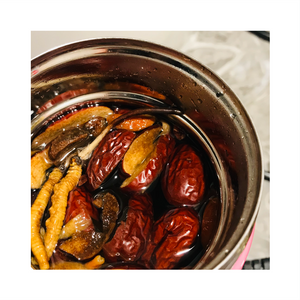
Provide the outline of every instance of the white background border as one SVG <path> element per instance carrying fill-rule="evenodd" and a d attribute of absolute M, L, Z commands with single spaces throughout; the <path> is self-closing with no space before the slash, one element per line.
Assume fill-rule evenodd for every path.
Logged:
<path fill-rule="evenodd" d="M 54 1 L 2 1 L 0 7 L 2 13 L 1 24 L 2 91 L 1 96 L 2 169 L 1 192 L 1 272 L 2 278 L 0 292 L 1 299 L 169 299 L 299 299 L 299 235 L 299 152 L 299 62 L 300 12 L 299 1 L 143 1 Z M 271 62 L 271 93 L 270 97 L 271 115 L 271 271 L 266 271 L 153 271 L 33 271 L 28 260 L 30 253 L 30 231 L 29 186 L 30 120 L 30 33 L 36 30 L 213 30 L 271 30 L 270 52 Z"/>

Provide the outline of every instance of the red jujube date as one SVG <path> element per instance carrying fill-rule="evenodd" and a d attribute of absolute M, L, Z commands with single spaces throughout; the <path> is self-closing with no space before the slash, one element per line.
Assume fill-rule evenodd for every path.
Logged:
<path fill-rule="evenodd" d="M 205 187 L 205 181 L 204 168 L 200 158 L 192 147 L 186 144 L 180 144 L 175 150 L 171 158 L 164 171 L 161 184 L 164 195 L 167 201 L 174 206 L 197 206 L 203 198 Z"/>
<path fill-rule="evenodd" d="M 78 214 L 83 213 L 87 216 L 89 216 L 93 219 L 98 221 L 99 219 L 98 212 L 96 208 L 92 205 L 92 197 L 90 193 L 88 192 L 84 186 L 80 186 L 82 187 L 77 187 L 70 192 L 69 194 L 67 207 L 66 212 L 65 220 L 64 222 L 65 224 L 78 215 Z M 93 226 L 90 227 L 85 230 L 92 229 L 93 229 Z"/>
<path fill-rule="evenodd" d="M 135 138 L 135 133 L 131 131 L 123 130 L 115 130 L 107 134 L 94 151 L 87 168 L 87 174 L 89 185 L 94 190 L 98 188 L 103 182 L 107 177 L 115 168 L 122 159 L 134 138 Z"/>
<path fill-rule="evenodd" d="M 103 231 L 99 232 L 99 228 L 96 228 L 92 225 L 84 231 L 75 232 L 70 239 L 65 240 L 61 242 L 58 248 L 61 253 L 67 253 L 72 256 L 79 260 L 85 260 L 91 258 L 97 254 L 101 251 L 103 246 L 109 238 L 109 237 L 115 226 L 119 210 L 119 205 L 117 199 L 111 193 L 105 192 L 96 196 L 96 199 L 92 202 L 97 207 L 102 208 L 101 218 L 102 222 L 102 230 Z M 73 210 L 74 215 L 76 214 L 76 210 L 80 212 L 86 207 L 82 205 L 85 204 L 82 200 L 78 209 Z M 85 211 L 93 210 L 98 211 L 91 205 L 91 201 L 89 201 L 87 207 L 88 207 Z M 77 202 L 83 197 L 77 196 Z M 81 190 L 84 188 L 82 187 L 77 190 Z M 89 212 L 92 218 L 94 216 Z M 89 195 L 88 191 L 85 195 Z M 91 197 L 88 198 L 91 200 Z M 98 213 L 96 216 L 98 217 Z"/>
<path fill-rule="evenodd" d="M 150 159 L 145 162 L 145 166 L 141 172 L 130 182 L 126 185 L 126 180 L 124 183 L 124 190 L 132 191 L 136 192 L 145 191 L 157 177 L 158 177 L 165 166 L 175 146 L 175 140 L 168 134 L 159 137 L 155 149 L 152 154 Z"/>
<path fill-rule="evenodd" d="M 153 215 L 151 198 L 148 195 L 145 194 L 141 195 L 135 195 L 131 197 L 128 204 L 129 208 L 128 209 L 126 221 L 122 221 L 111 240 L 103 246 L 103 255 L 108 262 L 123 261 L 137 261 L 145 250 L 146 248 L 146 243 L 149 237 L 153 223 Z"/>
<path fill-rule="evenodd" d="M 141 260 L 148 268 L 163 269 L 170 269 L 176 267 L 176 265 L 185 254 L 190 250 L 194 243 L 198 234 L 199 228 L 199 221 L 198 216 L 194 209 L 186 207 L 178 208 L 171 210 L 166 213 L 154 224 L 152 233 L 148 242 L 146 251 Z"/>

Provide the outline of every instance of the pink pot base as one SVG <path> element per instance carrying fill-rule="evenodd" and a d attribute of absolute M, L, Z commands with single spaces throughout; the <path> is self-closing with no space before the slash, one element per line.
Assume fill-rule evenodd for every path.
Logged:
<path fill-rule="evenodd" d="M 245 248 L 231 269 L 232 270 L 242 270 L 242 269 L 244 265 L 251 247 L 252 242 L 254 234 L 255 228 L 255 223 L 251 234 Z"/>

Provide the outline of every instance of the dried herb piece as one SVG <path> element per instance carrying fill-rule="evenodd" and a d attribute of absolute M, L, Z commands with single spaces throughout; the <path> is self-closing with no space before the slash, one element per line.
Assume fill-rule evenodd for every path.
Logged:
<path fill-rule="evenodd" d="M 65 148 L 78 143 L 85 140 L 89 137 L 89 133 L 87 131 L 83 130 L 80 128 L 72 128 L 68 130 L 63 132 L 52 141 L 49 150 L 49 156 L 52 161 L 56 160 L 60 152 L 64 150 Z"/>
<path fill-rule="evenodd" d="M 123 182 L 121 186 L 124 190 L 134 192 L 145 192 L 151 184 L 160 174 L 164 168 L 175 146 L 175 140 L 168 134 L 160 136 L 155 144 L 155 147 L 148 157 L 144 161 L 138 168 L 136 168 L 132 175 Z"/>
<path fill-rule="evenodd" d="M 136 116 L 138 117 L 134 117 L 128 118 L 123 121 L 118 125 L 115 127 L 118 129 L 122 129 L 134 131 L 139 131 L 149 127 L 153 125 L 155 121 L 155 117 L 151 116 Z M 116 113 L 114 114 L 109 116 L 107 120 L 109 124 L 112 121 L 122 115 L 121 113 Z"/>
<path fill-rule="evenodd" d="M 49 143 L 64 131 L 74 127 L 78 127 L 84 124 L 93 118 L 99 116 L 105 118 L 109 115 L 113 113 L 112 110 L 107 107 L 102 106 L 92 107 L 84 109 L 70 115 L 70 117 L 66 116 L 64 119 L 57 121 L 46 129 L 46 130 L 35 138 L 32 143 L 32 151 L 37 149 L 41 150 L 45 148 Z"/>
<path fill-rule="evenodd" d="M 146 130 L 133 141 L 125 155 L 122 164 L 123 171 L 131 176 L 135 170 L 147 157 L 155 148 L 156 144 L 155 141 L 159 135 L 162 130 L 162 126 L 155 126 Z"/>
<path fill-rule="evenodd" d="M 31 249 L 39 265 L 40 269 L 48 269 L 49 267 L 48 258 L 44 244 L 40 234 L 40 227 L 41 219 L 43 215 L 48 203 L 53 190 L 54 185 L 58 183 L 61 178 L 62 178 L 63 174 L 59 168 L 55 168 L 50 174 L 48 179 L 43 186 L 31 208 Z"/>
<path fill-rule="evenodd" d="M 66 175 L 61 181 L 54 186 L 54 193 L 51 198 L 52 205 L 49 210 L 50 216 L 46 221 L 46 232 L 44 240 L 48 258 L 50 259 L 55 248 L 60 235 L 63 224 L 65 217 L 66 210 L 68 197 L 69 192 L 72 191 L 77 184 L 82 173 L 82 169 L 80 163 L 74 158 L 71 163 Z"/>
<path fill-rule="evenodd" d="M 89 215 L 86 214 L 86 212 L 82 212 L 78 214 L 64 225 L 60 234 L 59 239 L 66 239 L 70 237 L 77 232 L 83 231 L 89 228 L 93 228 L 93 224 L 91 219 Z"/>
<path fill-rule="evenodd" d="M 44 182 L 46 178 L 46 171 L 53 165 L 53 161 L 49 158 L 48 152 L 49 148 L 47 148 L 42 151 L 35 154 L 31 159 L 31 189 L 39 189 L 42 185 Z"/>
<path fill-rule="evenodd" d="M 59 249 L 64 251 L 70 254 L 79 260 L 85 260 L 93 257 L 100 252 L 106 240 L 106 234 L 102 232 L 97 232 L 92 230 L 90 231 L 83 231 L 75 233 L 71 238 L 63 242 L 59 247 Z"/>

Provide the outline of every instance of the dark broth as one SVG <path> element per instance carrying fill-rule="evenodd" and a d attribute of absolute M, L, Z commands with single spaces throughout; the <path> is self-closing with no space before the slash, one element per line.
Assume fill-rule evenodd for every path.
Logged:
<path fill-rule="evenodd" d="M 191 268 L 197 263 L 210 245 L 202 245 L 201 240 L 201 224 L 204 211 L 206 206 L 212 197 L 219 198 L 218 217 L 220 214 L 220 208 L 221 206 L 219 192 L 219 184 L 216 172 L 207 154 L 200 144 L 195 141 L 189 134 L 183 130 L 185 137 L 180 140 L 176 140 L 176 144 L 178 145 L 182 143 L 191 145 L 202 160 L 204 166 L 206 185 L 206 189 L 203 201 L 195 209 L 199 215 L 200 229 L 195 242 L 189 250 L 181 259 L 175 268 L 178 269 L 187 268 Z M 113 236 L 116 229 L 120 222 L 125 220 L 128 207 L 128 202 L 130 195 L 121 190 L 120 186 L 123 181 L 119 174 L 119 167 L 117 167 L 114 172 L 110 175 L 100 187 L 91 193 L 93 197 L 102 191 L 108 191 L 115 195 L 119 202 L 120 210 L 116 227 L 110 238 Z M 161 174 L 148 188 L 146 192 L 149 194 L 153 202 L 154 221 L 158 220 L 162 215 L 171 209 L 176 208 L 168 203 L 164 196 L 160 182 L 161 182 Z M 117 107 L 113 104 L 104 103 L 103 105 L 109 107 L 114 111 L 117 108 L 128 109 L 132 109 L 134 107 L 118 105 Z M 45 226 L 45 221 L 49 216 L 48 210 L 51 204 L 49 201 L 40 226 Z M 31 190 L 31 204 L 33 203 L 39 191 L 40 190 Z M 115 265 L 105 263 L 102 268 Z M 60 118 L 56 118 L 47 124 L 48 125 L 59 119 Z M 83 175 L 86 170 L 86 163 L 83 166 Z M 164 119 L 172 126 L 173 124 L 168 119 Z M 215 234 L 215 230 L 211 234 L 211 240 Z M 211 220 L 211 222 L 219 222 L 219 218 L 218 220 Z M 43 132 L 47 126 L 44 126 L 42 130 Z M 86 108 L 83 104 L 82 108 Z M 135 263 L 139 264 L 139 260 Z"/>

